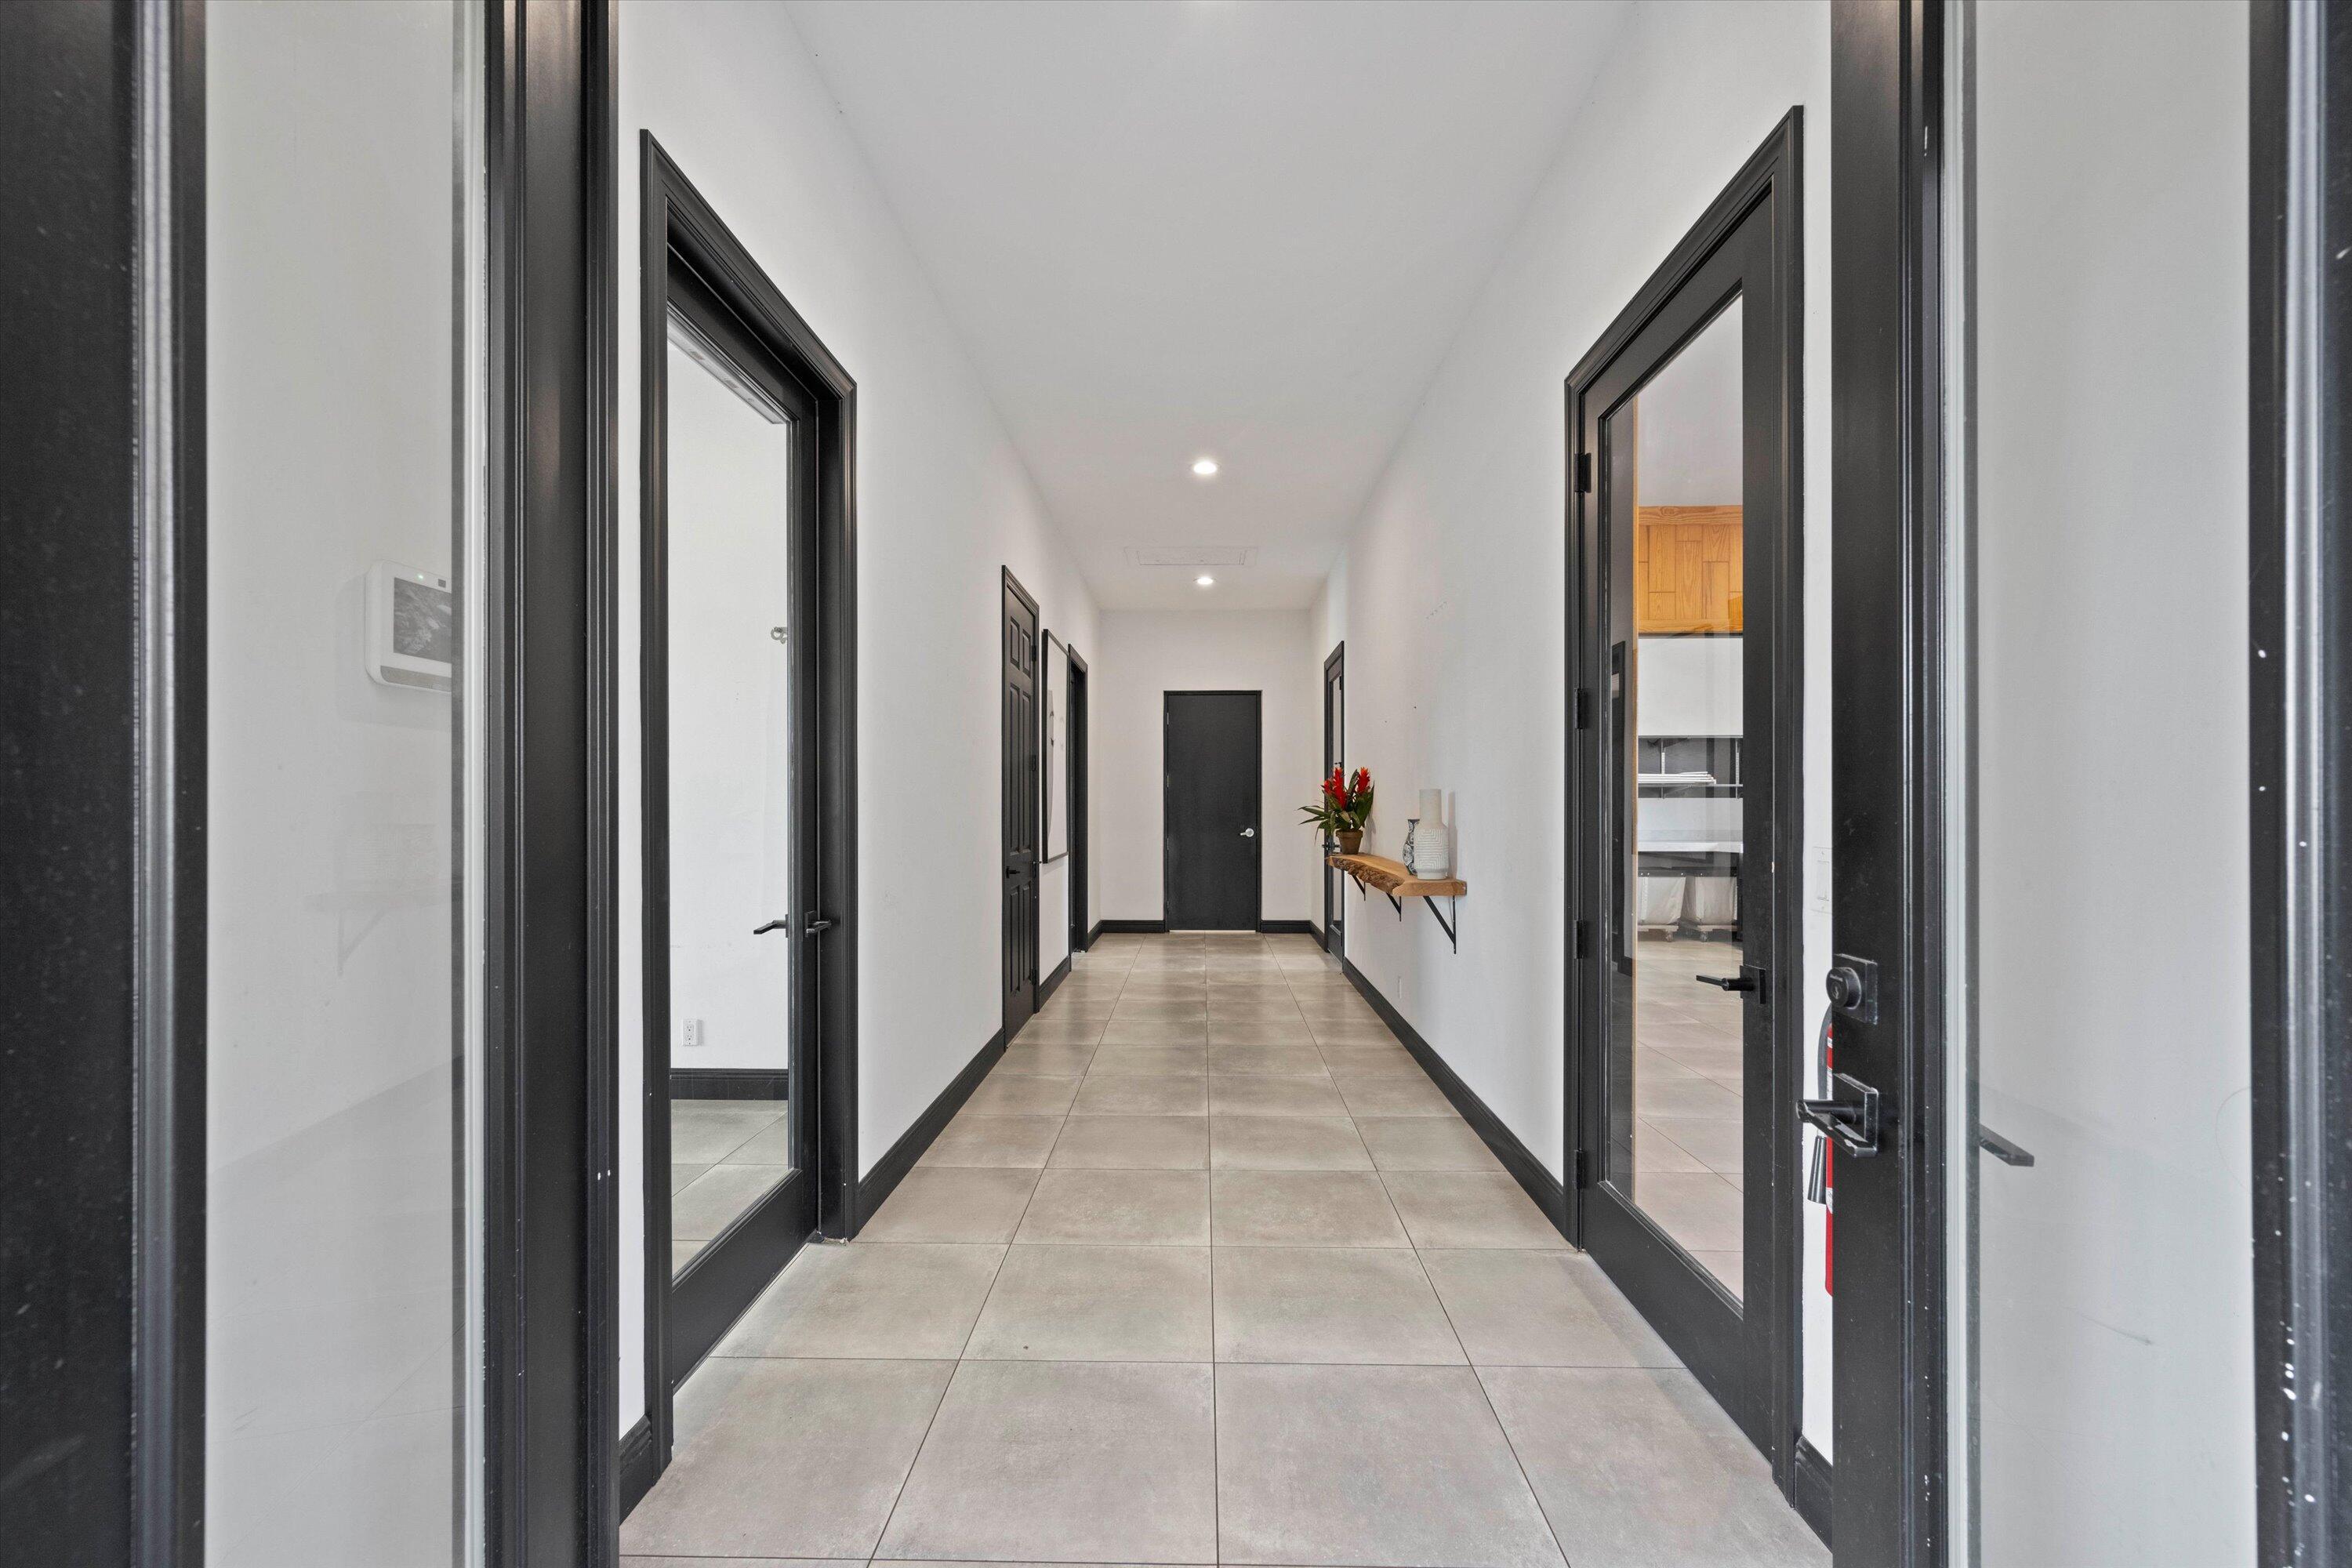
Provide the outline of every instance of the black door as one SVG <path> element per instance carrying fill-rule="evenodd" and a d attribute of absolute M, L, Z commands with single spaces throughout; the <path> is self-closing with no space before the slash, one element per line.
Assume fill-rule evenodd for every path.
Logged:
<path fill-rule="evenodd" d="M 1256 930 L 1260 908 L 1261 855 L 1261 695 L 1252 692 L 1167 692 L 1164 700 L 1165 921 L 1170 930 Z"/>
<path fill-rule="evenodd" d="M 1345 686 L 1344 668 L 1344 642 L 1334 649 L 1324 664 L 1323 773 L 1326 778 L 1334 768 L 1344 767 Z M 1322 873 L 1324 943 L 1328 953 L 1343 953 L 1344 874 L 1326 864 Z M 1326 835 L 1321 847 L 1326 857 L 1338 849 L 1337 840 Z"/>
<path fill-rule="evenodd" d="M 1035 1011 L 1039 944 L 1038 875 L 1042 819 L 1041 722 L 1037 702 L 1040 668 L 1039 615 L 1036 602 L 1006 570 L 1003 581 L 1003 739 L 1002 742 L 1003 1031 L 1008 1041 Z"/>
<path fill-rule="evenodd" d="M 1575 1221 L 1583 1244 L 1786 1479 L 1793 1431 L 1796 1210 L 1789 1197 L 1799 1016 L 1780 982 L 1794 963 L 1800 810 L 1801 588 L 1793 397 L 1798 344 L 1793 209 L 1799 139 L 1793 116 L 1774 132 L 1578 367 L 1568 385 L 1575 453 L 1570 635 L 1576 679 L 1570 885 L 1576 916 L 1570 1003 L 1579 1171 Z"/>
<path fill-rule="evenodd" d="M 663 1329 L 664 1403 L 818 1226 L 818 1097 L 803 1090 L 818 1079 L 819 945 L 830 926 L 818 783 L 837 743 L 819 713 L 825 632 L 838 610 L 821 600 L 823 420 L 812 367 L 795 365 L 723 299 L 719 285 L 759 294 L 774 287 L 746 258 L 696 259 L 672 244 L 646 264 L 644 310 L 651 464 L 642 511 L 646 942 L 648 1287 L 668 1289 L 649 1305 Z M 760 1165 L 773 1185 L 752 1191 L 732 1153 L 716 1160 L 698 1188 L 672 1189 L 673 1159 L 699 1163 L 673 1142 L 709 1112 L 700 1088 L 675 1093 L 672 1069 L 696 1066 L 670 1050 L 713 995 L 705 967 L 713 952 L 726 953 L 735 980 L 782 1005 L 735 1025 L 782 1048 L 787 1069 L 740 1077 L 745 1115 L 776 1114 Z M 672 725 L 674 706 L 693 714 L 745 659 L 734 649 L 717 656 L 702 629 L 741 612 L 720 597 L 720 582 L 754 590 L 759 609 L 791 622 L 791 636 L 748 641 L 751 656 L 783 667 L 755 706 L 722 711 L 734 722 Z M 781 543 L 753 546 L 745 532 L 708 529 L 707 496 L 728 462 L 773 462 L 782 479 L 755 502 Z M 744 779 L 761 785 L 751 805 L 765 847 L 710 861 L 698 853 L 742 800 L 730 793 Z M 654 164 L 649 199 L 681 211 L 692 202 L 666 160 Z M 713 1191 L 740 1193 L 720 1229 L 680 1227 L 679 1215 L 698 1213 L 710 1225 Z M 768 750 L 775 734 L 786 737 L 781 770 Z"/>

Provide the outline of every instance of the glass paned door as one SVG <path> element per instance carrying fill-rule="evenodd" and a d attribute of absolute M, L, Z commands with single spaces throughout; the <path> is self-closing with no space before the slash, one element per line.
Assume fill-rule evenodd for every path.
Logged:
<path fill-rule="evenodd" d="M 667 356 L 667 516 L 670 1010 L 672 1272 L 680 1274 L 796 1168 L 789 1097 L 792 1032 L 792 965 L 798 932 L 793 871 L 790 514 L 793 429 L 785 409 L 679 314 L 671 314 Z"/>
<path fill-rule="evenodd" d="M 360 5 L 211 5 L 205 14 L 205 190 L 208 1093 L 205 1556 L 215 1565 L 417 1568 L 479 1560 L 480 901 L 483 544 L 483 15 L 472 5 L 404 0 Z"/>
<path fill-rule="evenodd" d="M 1609 1180 L 1736 1300 L 1744 1291 L 1745 1005 L 1735 989 L 1743 967 L 1743 704 L 1747 670 L 1742 415 L 1742 303 L 1736 297 L 1604 422 L 1603 447 L 1613 489 L 1611 535 L 1628 605 L 1614 649 L 1612 734 L 1631 776 L 1618 796 L 1617 999 L 1611 1018 Z"/>

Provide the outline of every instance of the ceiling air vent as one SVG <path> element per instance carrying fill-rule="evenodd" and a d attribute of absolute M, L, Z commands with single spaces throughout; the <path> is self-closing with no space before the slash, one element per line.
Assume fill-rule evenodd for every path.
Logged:
<path fill-rule="evenodd" d="M 1139 566 L 1196 567 L 1201 566 L 1253 566 L 1258 553 L 1257 547 L 1213 546 L 1128 546 L 1124 552 L 1130 563 Z"/>

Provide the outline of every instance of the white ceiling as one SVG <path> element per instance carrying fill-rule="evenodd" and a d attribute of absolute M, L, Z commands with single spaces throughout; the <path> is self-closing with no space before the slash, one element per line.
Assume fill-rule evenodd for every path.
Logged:
<path fill-rule="evenodd" d="M 1624 1 L 1336 4 L 1176 0 L 1118 4 L 794 0 L 790 12 L 969 345 L 1013 438 L 1105 607 L 1307 605 L 1561 140 L 1624 14 Z M 1130 564 L 1129 546 L 1256 545 L 1255 565 L 1213 568 L 1217 588 L 1195 589 L 1197 569 Z M 1223 470 L 1204 483 L 1189 468 L 1205 453 Z"/>

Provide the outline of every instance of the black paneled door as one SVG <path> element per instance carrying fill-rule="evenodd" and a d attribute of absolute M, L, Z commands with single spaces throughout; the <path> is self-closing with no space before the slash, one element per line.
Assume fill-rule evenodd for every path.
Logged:
<path fill-rule="evenodd" d="M 1164 700 L 1164 913 L 1170 930 L 1255 930 L 1261 907 L 1261 694 L 1255 691 L 1167 692 Z"/>
<path fill-rule="evenodd" d="M 1035 1011 L 1039 948 L 1038 874 L 1042 822 L 1041 725 L 1038 704 L 1040 647 L 1038 605 L 1008 571 L 1003 584 L 1003 1029 L 1008 1041 Z"/>

